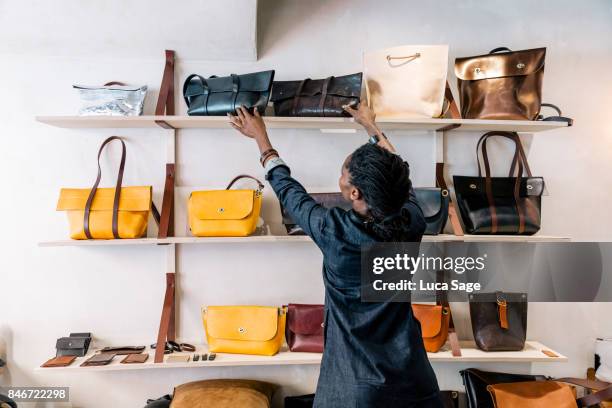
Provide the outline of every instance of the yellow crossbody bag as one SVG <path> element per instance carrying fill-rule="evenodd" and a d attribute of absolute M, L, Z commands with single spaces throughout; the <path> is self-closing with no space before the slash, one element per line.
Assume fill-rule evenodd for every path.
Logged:
<path fill-rule="evenodd" d="M 276 354 L 280 350 L 284 337 L 286 318 L 286 311 L 280 307 L 258 306 L 210 306 L 202 309 L 202 317 L 208 345 L 210 352 L 263 355 L 271 356 Z"/>
<path fill-rule="evenodd" d="M 126 157 L 126 145 L 118 136 L 113 136 L 106 139 L 102 144 L 98 152 L 98 173 L 94 186 L 90 189 L 61 188 L 57 211 L 67 211 L 70 230 L 70 238 L 78 240 L 91 239 L 105 239 L 138 238 L 146 235 L 148 218 L 152 205 L 152 186 L 122 187 L 122 182 Z M 105 146 L 114 140 L 119 140 L 122 145 L 122 154 L 118 176 L 115 188 L 98 188 L 101 178 L 100 156 Z"/>
<path fill-rule="evenodd" d="M 263 184 L 256 178 L 246 175 L 239 175 L 231 181 L 225 190 L 193 191 L 190 196 L 188 203 L 188 212 L 189 226 L 193 235 L 199 237 L 214 237 L 247 236 L 255 232 L 261 209 Z M 241 178 L 250 178 L 258 183 L 258 190 L 230 190 L 233 184 Z"/>

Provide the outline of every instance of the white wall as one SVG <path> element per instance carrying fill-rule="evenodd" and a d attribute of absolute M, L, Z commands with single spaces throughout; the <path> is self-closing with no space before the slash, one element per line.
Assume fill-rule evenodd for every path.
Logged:
<path fill-rule="evenodd" d="M 67 374 L 33 372 L 33 368 L 54 354 L 54 340 L 73 331 L 93 330 L 99 344 L 150 343 L 155 339 L 163 292 L 164 249 L 152 247 L 124 248 L 37 248 L 38 240 L 64 238 L 67 232 L 64 215 L 54 212 L 59 187 L 89 187 L 95 175 L 95 155 L 100 142 L 111 133 L 127 137 L 128 155 L 125 184 L 153 184 L 158 203 L 162 189 L 165 154 L 162 133 L 156 130 L 65 130 L 35 123 L 35 114 L 73 114 L 79 106 L 72 83 L 101 83 L 111 79 L 151 85 L 146 111 L 152 113 L 163 66 L 164 37 L 153 37 L 146 47 L 159 50 L 158 55 L 125 53 L 120 44 L 98 46 L 96 54 L 82 53 L 76 42 L 74 54 L 53 39 L 79 37 L 70 24 L 48 24 L 69 15 L 102 24 L 81 2 L 66 2 L 43 15 L 34 12 L 31 19 L 3 19 L 2 39 L 11 43 L 56 44 L 50 47 L 0 47 L 2 156 L 0 162 L 2 227 L 0 281 L 0 348 L 10 364 L 0 384 L 71 386 L 72 402 L 79 407 L 142 406 L 145 399 L 169 392 L 174 385 L 194 379 L 226 377 L 261 378 L 285 384 L 284 393 L 312 392 L 319 369 L 312 367 L 280 367 L 205 369 L 172 369 L 146 372 Z M 427 1 L 260 1 L 258 62 L 200 62 L 208 56 L 190 47 L 187 62 L 178 53 L 177 90 L 188 73 L 197 72 L 203 75 L 237 73 L 276 68 L 278 79 L 315 78 L 361 71 L 361 50 L 404 44 L 449 43 L 451 57 L 481 54 L 502 45 L 517 49 L 548 46 L 544 96 L 577 120 L 574 128 L 547 132 L 530 139 L 530 162 L 534 172 L 545 177 L 551 195 L 544 199 L 543 234 L 569 235 L 579 240 L 609 240 L 612 128 L 607 116 L 611 105 L 612 83 L 608 72 L 612 62 L 612 9 L 606 0 L 588 2 L 588 6 L 571 1 Z M 203 304 L 322 302 L 321 255 L 309 244 L 265 245 L 182 246 L 178 248 L 181 340 L 203 341 L 199 310 Z M 484 369 L 526 371 L 558 375 L 581 375 L 592 362 L 593 338 L 612 334 L 609 304 L 530 304 L 529 335 L 570 357 L 570 363 L 554 365 L 481 365 Z M 178 144 L 179 184 L 221 187 L 238 172 L 262 176 L 254 144 L 231 130 L 182 130 Z M 271 138 L 298 178 L 309 188 L 335 189 L 341 161 L 365 139 L 365 135 L 328 135 L 317 131 L 271 130 Z M 433 184 L 433 139 L 430 134 L 394 132 L 388 134 L 411 165 L 415 185 Z M 447 154 L 450 174 L 473 174 L 475 134 L 452 133 Z M 434 365 L 442 388 L 460 387 L 457 370 L 468 365 L 438 364 Z M 141 9 L 134 24 L 141 24 L 165 6 L 172 17 L 177 14 L 168 1 L 155 10 Z M 456 309 L 461 337 L 471 337 L 465 306 Z M 118 150 L 103 158 L 105 182 L 110 185 Z M 24 8 L 23 2 L 1 0 L 0 13 L 11 13 L 15 7 Z M 265 203 L 268 217 L 277 216 L 269 187 Z M 508 157 L 504 145 L 495 145 L 499 157 Z M 185 111 L 181 96 L 176 95 L 180 113 Z M 34 10 L 42 2 L 28 2 Z M 205 50 L 208 38 L 201 38 Z"/>

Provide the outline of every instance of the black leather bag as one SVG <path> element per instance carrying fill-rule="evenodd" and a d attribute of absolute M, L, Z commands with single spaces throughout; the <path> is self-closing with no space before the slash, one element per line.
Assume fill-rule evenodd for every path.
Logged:
<path fill-rule="evenodd" d="M 467 406 L 466 394 L 458 391 L 450 391 L 444 390 L 440 392 L 440 397 L 442 401 L 442 408 L 466 408 Z"/>
<path fill-rule="evenodd" d="M 427 224 L 426 228 L 425 235 L 437 235 L 442 232 L 446 224 L 448 217 L 449 205 L 450 201 L 448 191 L 444 189 L 436 188 L 426 188 L 420 187 L 414 189 L 417 200 L 423 212 Z"/>
<path fill-rule="evenodd" d="M 465 388 L 469 408 L 495 408 L 492 398 L 486 386 L 490 385 L 504 383 L 510 383 L 530 381 L 544 381 L 549 378 L 539 375 L 528 375 L 481 371 L 481 370 L 471 368 L 460 371 Z"/>
<path fill-rule="evenodd" d="M 71 333 L 69 337 L 64 337 L 57 339 L 56 344 L 56 356 L 84 356 L 87 354 L 91 340 L 91 333 Z"/>
<path fill-rule="evenodd" d="M 460 213 L 467 232 L 471 234 L 492 234 L 531 235 L 539 231 L 541 223 L 541 197 L 544 191 L 544 181 L 542 177 L 533 177 L 523 148 L 517 133 L 511 132 L 488 132 L 480 138 L 477 147 L 478 176 L 453 176 L 454 186 Z M 486 145 L 488 138 L 499 136 L 510 139 L 515 145 L 515 151 L 514 156 L 508 177 L 492 177 Z M 483 177 L 480 161 L 478 157 L 479 149 L 482 153 L 485 171 Z M 527 172 L 527 177 L 522 177 L 523 171 Z"/>
<path fill-rule="evenodd" d="M 255 108 L 263 115 L 269 100 L 275 70 L 240 75 L 232 74 L 226 77 L 220 77 L 212 76 L 207 79 L 197 74 L 193 74 L 187 77 L 183 87 L 183 95 L 188 108 L 188 115 L 195 116 L 223 116 L 229 113 L 234 113 L 236 108 L 242 105 L 251 110 Z"/>
<path fill-rule="evenodd" d="M 285 397 L 284 404 L 284 408 L 312 408 L 314 403 L 315 394 L 306 394 L 308 395 L 297 396 L 293 396 Z"/>
<path fill-rule="evenodd" d="M 448 218 L 449 198 L 447 191 L 437 188 L 415 188 L 414 190 L 419 205 L 423 211 L 427 225 L 425 235 L 437 235 L 442 231 Z M 339 207 L 347 211 L 352 208 L 350 203 L 345 200 L 340 193 L 312 193 L 311 195 L 315 201 L 327 208 Z M 283 221 L 288 235 L 305 235 L 301 227 L 294 222 L 281 204 L 281 210 Z"/>
<path fill-rule="evenodd" d="M 493 293 L 485 293 L 469 294 L 469 300 L 470 316 L 474 338 L 478 348 L 484 351 L 518 351 L 524 348 L 526 338 L 527 322 L 527 312 L 528 306 L 526 293 L 510 293 L 497 292 Z"/>
<path fill-rule="evenodd" d="M 350 75 L 313 80 L 308 78 L 301 81 L 274 81 L 271 100 L 274 103 L 275 116 L 298 116 L 321 117 L 332 117 L 351 116 L 341 107 L 348 104 L 357 105 L 360 100 L 362 81 L 362 72 Z"/>

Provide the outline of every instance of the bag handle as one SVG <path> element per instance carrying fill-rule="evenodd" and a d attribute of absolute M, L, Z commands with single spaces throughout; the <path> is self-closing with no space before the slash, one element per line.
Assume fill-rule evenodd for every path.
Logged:
<path fill-rule="evenodd" d="M 568 123 L 568 127 L 573 125 L 573 119 L 568 117 L 563 116 L 562 113 L 561 109 L 557 106 L 553 104 L 549 103 L 541 103 L 541 107 L 548 107 L 553 109 L 557 112 L 557 116 L 552 116 L 544 117 L 543 115 L 539 114 L 537 120 L 546 121 L 559 121 Z"/>
<path fill-rule="evenodd" d="M 236 182 L 241 179 L 246 178 L 256 181 L 258 185 L 258 190 L 256 190 L 260 192 L 263 190 L 264 186 L 262 182 L 258 179 L 252 176 L 248 175 L 239 175 L 232 179 L 226 188 L 226 190 L 229 190 L 234 184 Z"/>
<path fill-rule="evenodd" d="M 297 116 L 297 106 L 299 98 L 307 81 L 310 81 L 310 78 L 306 78 L 299 83 L 296 93 L 293 99 L 292 106 L 292 114 L 293 116 Z"/>
<path fill-rule="evenodd" d="M 507 47 L 497 47 L 490 51 L 489 54 L 492 54 L 500 52 L 513 52 L 512 50 Z"/>
<path fill-rule="evenodd" d="M 451 309 L 450 305 L 448 301 L 447 291 L 440 290 L 436 290 L 436 305 L 441 306 L 445 309 L 448 310 L 449 318 L 448 339 L 450 344 L 453 357 L 459 357 L 462 355 L 457 333 L 456 332 Z M 445 283 L 445 272 L 439 269 L 436 273 L 436 283 Z"/>
<path fill-rule="evenodd" d="M 184 99 L 188 107 L 190 106 L 190 102 L 186 95 L 187 88 L 192 79 L 194 78 L 198 78 L 203 90 L 203 94 L 205 95 L 205 101 L 204 105 L 207 116 L 208 114 L 208 100 L 210 91 L 207 82 L 205 78 L 197 74 L 190 74 L 186 79 L 183 86 L 183 93 Z"/>
<path fill-rule="evenodd" d="M 231 74 L 232 84 L 232 112 L 235 113 L 236 109 L 236 102 L 240 87 L 240 81 L 239 76 L 235 74 Z"/>
<path fill-rule="evenodd" d="M 555 379 L 554 381 L 564 382 L 590 389 L 598 390 L 595 393 L 589 394 L 577 399 L 576 401 L 579 407 L 589 407 L 612 399 L 612 384 L 603 381 L 583 379 L 579 378 L 565 377 L 566 378 Z"/>
<path fill-rule="evenodd" d="M 122 82 L 118 81 L 111 81 L 104 84 L 102 85 L 105 86 L 111 86 L 115 85 L 122 86 L 126 86 L 126 84 Z"/>
<path fill-rule="evenodd" d="M 325 117 L 325 102 L 328 94 L 328 90 L 330 82 L 334 79 L 334 76 L 330 76 L 325 79 L 323 84 L 322 87 L 322 94 L 320 99 L 318 109 L 319 107 L 319 112 L 321 116 Z"/>
<path fill-rule="evenodd" d="M 112 231 L 114 239 L 119 239 L 118 224 L 118 210 L 123 176 L 124 172 L 126 157 L 126 146 L 123 140 L 117 136 L 111 136 L 103 142 L 99 149 L 97 158 L 98 166 L 98 171 L 96 180 L 87 199 L 84 212 L 84 230 L 85 234 L 88 239 L 93 239 L 90 230 L 89 221 L 92 203 L 101 179 L 101 171 L 100 158 L 103 150 L 106 145 L 115 140 L 120 141 L 122 146 L 122 154 L 116 183 L 113 203 L 112 224 Z"/>

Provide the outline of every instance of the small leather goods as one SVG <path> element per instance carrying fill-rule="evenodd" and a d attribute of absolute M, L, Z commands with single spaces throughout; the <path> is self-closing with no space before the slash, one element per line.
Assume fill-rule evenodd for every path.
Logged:
<path fill-rule="evenodd" d="M 122 346 L 112 347 L 108 346 L 110 347 L 105 347 L 99 350 L 100 353 L 112 353 L 116 355 L 128 355 L 138 353 L 140 353 L 145 350 L 146 346 Z"/>
<path fill-rule="evenodd" d="M 517 132 L 499 132 L 495 131 L 484 134 L 479 140 L 476 148 L 478 169 L 478 176 L 453 176 L 454 185 L 459 211 L 467 232 L 471 234 L 489 234 L 532 235 L 539 231 L 541 223 L 541 197 L 544 191 L 544 181 L 542 177 L 533 177 L 524 150 Z M 509 139 L 516 146 L 508 177 L 492 177 L 487 148 L 487 141 L 494 137 L 503 137 Z M 484 166 L 484 177 L 478 155 L 481 150 Z M 527 172 L 527 177 L 523 177 L 523 171 Z"/>
<path fill-rule="evenodd" d="M 192 192 L 188 201 L 188 216 L 190 229 L 193 235 L 199 237 L 214 236 L 218 237 L 225 236 L 248 236 L 255 231 L 259 217 L 262 201 L 262 192 L 264 185 L 256 178 L 246 175 L 239 175 L 231 181 L 225 190 L 218 190 L 196 191 Z M 248 178 L 257 182 L 258 186 L 257 190 L 244 189 L 240 190 L 230 190 L 234 183 L 243 178 Z"/>
<path fill-rule="evenodd" d="M 407 45 L 364 53 L 363 60 L 367 99 L 369 105 L 378 117 L 423 118 L 440 117 L 443 113 L 448 64 L 448 45 Z"/>
<path fill-rule="evenodd" d="M 305 352 L 322 353 L 324 346 L 324 305 L 298 304 L 289 304 L 287 307 L 286 340 L 290 350 L 296 352 Z"/>
<path fill-rule="evenodd" d="M 120 362 L 120 363 L 125 364 L 139 364 L 143 363 L 147 361 L 149 357 L 149 353 L 134 353 L 130 354 L 127 354 Z"/>
<path fill-rule="evenodd" d="M 188 383 L 177 386 L 174 390 L 171 406 L 173 408 L 265 408 L 270 408 L 272 398 L 278 386 L 274 384 L 261 381 L 236 379 L 220 379 L 216 380 L 205 380 Z"/>
<path fill-rule="evenodd" d="M 71 333 L 69 337 L 64 337 L 57 339 L 56 344 L 56 357 L 65 356 L 83 356 L 87 354 L 91 341 L 91 333 Z"/>
<path fill-rule="evenodd" d="M 494 293 L 475 293 L 469 295 L 469 305 L 473 334 L 477 347 L 484 351 L 519 351 L 523 349 L 525 344 L 527 325 L 527 310 L 528 306 L 526 293 L 512 293 L 496 292 Z"/>
<path fill-rule="evenodd" d="M 362 81 L 362 73 L 355 74 L 335 77 L 331 76 L 324 79 L 317 79 L 313 80 L 309 78 L 299 81 L 277 81 L 273 83 L 271 100 L 274 105 L 275 116 L 301 116 L 332 117 L 351 116 L 343 109 L 344 105 L 357 106 L 360 100 Z"/>
<path fill-rule="evenodd" d="M 249 110 L 256 109 L 263 115 L 269 101 L 275 70 L 265 71 L 240 75 L 233 74 L 225 77 L 212 76 L 207 79 L 194 73 L 186 78 L 183 88 L 183 95 L 188 108 L 188 116 L 223 116 L 229 113 L 234 113 L 237 107 L 244 106 Z"/>
<path fill-rule="evenodd" d="M 278 353 L 284 337 L 286 318 L 286 313 L 284 309 L 279 307 L 259 306 L 210 306 L 202 309 L 202 315 L 208 346 L 210 352 L 264 355 L 270 356 Z"/>
<path fill-rule="evenodd" d="M 425 235 L 438 235 L 443 231 L 447 221 L 449 213 L 449 209 L 450 199 L 448 190 L 434 187 L 429 188 L 425 187 L 418 188 L 414 188 L 416 198 L 425 218 L 426 226 Z"/>
<path fill-rule="evenodd" d="M 152 186 L 122 187 L 126 156 L 126 150 L 125 143 L 118 136 L 113 136 L 106 139 L 102 144 L 98 152 L 98 172 L 96 181 L 91 189 L 62 188 L 56 210 L 67 212 L 70 229 L 70 238 L 77 240 L 94 239 L 140 238 L 146 234 L 148 217 L 152 207 Z M 115 188 L 98 188 L 101 178 L 100 158 L 105 146 L 115 140 L 121 141 L 122 149 L 121 161 Z"/>
<path fill-rule="evenodd" d="M 91 366 L 104 366 L 110 364 L 114 358 L 116 354 L 108 353 L 102 353 L 100 354 L 95 354 L 81 364 L 80 366 L 84 367 Z"/>
<path fill-rule="evenodd" d="M 455 59 L 455 74 L 457 78 L 460 100 L 461 114 L 463 118 L 471 119 L 536 120 L 539 114 L 542 96 L 542 86 L 544 75 L 546 48 L 540 48 L 517 51 L 512 51 L 504 46 L 493 50 L 488 54 Z"/>
<path fill-rule="evenodd" d="M 71 365 L 77 357 L 76 355 L 66 355 L 62 356 L 58 356 L 50 359 L 41 365 L 41 367 L 46 367 L 44 368 L 53 367 L 65 367 Z"/>
<path fill-rule="evenodd" d="M 460 371 L 465 388 L 468 402 L 468 407 L 473 408 L 494 408 L 493 400 L 487 388 L 488 385 L 506 383 L 512 383 L 530 381 L 536 381 L 543 382 L 548 378 L 541 375 L 536 375 L 514 374 L 498 372 L 490 372 L 482 371 L 474 368 L 471 368 Z"/>

